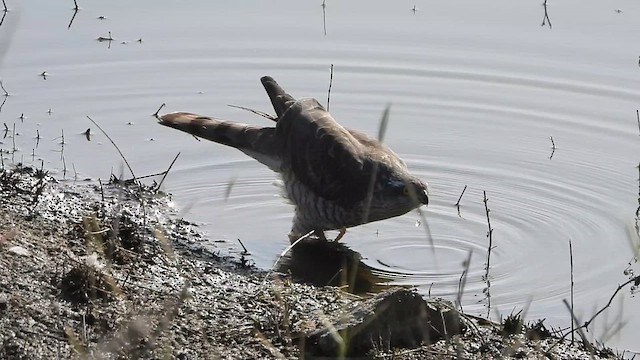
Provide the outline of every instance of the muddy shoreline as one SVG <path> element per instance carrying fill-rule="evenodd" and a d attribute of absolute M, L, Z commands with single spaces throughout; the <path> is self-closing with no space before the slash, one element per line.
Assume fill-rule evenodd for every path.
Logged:
<path fill-rule="evenodd" d="M 304 285 L 295 281 L 312 282 L 295 269 L 316 259 L 317 264 L 334 263 L 344 267 L 344 256 L 352 256 L 347 249 L 336 244 L 311 243 L 297 250 L 271 273 L 253 267 L 243 258 L 231 257 L 203 245 L 203 236 L 195 225 L 178 217 L 178 212 L 171 208 L 168 196 L 157 190 L 155 185 L 119 181 L 114 177 L 108 182 L 59 182 L 42 170 L 24 167 L 0 170 L 0 359 L 88 358 L 93 359 L 190 359 L 311 358 L 326 356 L 408 359 L 536 358 L 565 359 L 618 358 L 614 352 L 579 342 L 562 341 L 540 321 L 524 325 L 517 316 L 501 325 L 459 313 L 450 304 L 420 297 L 409 289 L 379 288 L 375 278 L 361 275 L 369 273 L 343 267 L 345 277 L 357 279 L 349 287 Z M 458 335 L 448 329 L 439 330 L 442 339 L 426 345 L 423 337 L 407 342 L 406 322 L 397 324 L 399 318 L 414 311 L 394 312 L 393 306 L 400 301 L 419 310 L 426 305 L 456 317 L 462 325 Z M 389 335 L 369 336 L 355 351 L 356 334 L 367 330 L 364 324 L 379 324 Z M 322 340 L 344 344 L 332 355 L 326 352 L 334 345 L 318 350 Z M 355 295 L 345 291 L 357 288 L 363 293 L 384 290 L 379 296 Z M 425 315 L 432 328 L 435 316 Z M 346 318 L 359 323 L 351 327 Z"/>

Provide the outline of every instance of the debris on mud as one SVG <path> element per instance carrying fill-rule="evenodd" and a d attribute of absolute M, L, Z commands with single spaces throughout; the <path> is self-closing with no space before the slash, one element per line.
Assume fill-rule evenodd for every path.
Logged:
<path fill-rule="evenodd" d="M 582 344 L 559 341 L 539 322 L 530 327 L 512 327 L 508 335 L 500 325 L 461 314 L 445 301 L 426 299 L 407 289 L 390 288 L 375 296 L 357 296 L 329 286 L 317 287 L 292 282 L 290 275 L 270 276 L 240 260 L 223 255 L 204 241 L 194 225 L 177 217 L 166 195 L 138 182 L 124 182 L 114 178 L 106 184 L 58 182 L 41 169 L 18 166 L 11 169 L 0 169 L 0 359 L 40 359 L 63 358 L 118 359 L 149 358 L 185 359 L 312 358 L 318 355 L 405 359 L 452 358 L 472 359 L 497 357 L 567 359 L 609 358 L 611 353 L 591 353 Z M 289 262 L 291 269 L 300 266 Z"/>

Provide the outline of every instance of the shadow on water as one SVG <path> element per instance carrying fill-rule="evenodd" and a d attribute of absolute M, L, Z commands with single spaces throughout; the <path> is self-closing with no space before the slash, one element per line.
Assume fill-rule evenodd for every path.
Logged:
<path fill-rule="evenodd" d="M 348 292 L 356 294 L 374 293 L 382 291 L 390 286 L 386 284 L 389 280 L 376 275 L 375 269 L 363 263 L 361 254 L 350 249 L 340 242 L 313 238 L 309 238 L 299 243 L 282 258 L 276 269 L 279 273 L 289 274 L 295 282 L 310 284 L 316 286 L 337 286 Z"/>

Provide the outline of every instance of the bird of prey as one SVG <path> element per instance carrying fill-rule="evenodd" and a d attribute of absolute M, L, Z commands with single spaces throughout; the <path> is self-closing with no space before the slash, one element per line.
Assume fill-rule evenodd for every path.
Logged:
<path fill-rule="evenodd" d="M 275 127 L 262 127 L 232 122 L 185 112 L 168 113 L 159 118 L 159 123 L 218 143 L 233 147 L 252 157 L 281 175 L 286 195 L 295 206 L 293 225 L 289 236 L 291 243 L 304 235 L 314 232 L 319 237 L 324 238 L 324 231 L 339 229 L 341 238 L 346 228 L 401 215 L 428 203 L 427 184 L 409 173 L 405 163 L 390 149 L 377 140 L 360 132 L 341 127 L 316 99 L 310 98 L 295 99 L 281 88 L 272 77 L 265 76 L 260 79 L 275 110 L 277 118 L 261 113 L 275 121 Z"/>

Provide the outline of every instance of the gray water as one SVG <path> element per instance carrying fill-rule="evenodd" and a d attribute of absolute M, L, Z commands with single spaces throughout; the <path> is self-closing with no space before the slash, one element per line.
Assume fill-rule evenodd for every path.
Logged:
<path fill-rule="evenodd" d="M 272 112 L 258 78 L 270 74 L 294 96 L 312 96 L 326 104 L 330 64 L 334 64 L 330 111 L 344 125 L 376 135 L 383 108 L 391 103 L 391 115 L 385 142 L 405 159 L 410 169 L 430 184 L 431 203 L 425 212 L 436 249 L 432 248 L 416 213 L 348 230 L 343 243 L 362 254 L 367 264 L 396 283 L 414 285 L 421 292 L 454 300 L 466 257 L 473 252 L 462 303 L 467 312 L 486 314 L 483 277 L 488 243 L 483 191 L 487 193 L 494 240 L 490 268 L 492 317 L 505 316 L 530 304 L 526 319 L 546 318 L 547 326 L 569 327 L 571 318 L 561 300 L 570 298 L 569 239 L 573 247 L 576 314 L 585 320 L 608 301 L 618 285 L 630 278 L 623 271 L 637 269 L 630 242 L 639 240 L 636 211 L 639 199 L 640 130 L 635 116 L 640 97 L 639 37 L 640 3 L 629 0 L 548 2 L 549 27 L 541 1 L 415 2 L 391 1 L 327 1 L 324 13 L 320 1 L 108 1 L 80 1 L 81 8 L 71 23 L 73 2 L 28 1 L 7 1 L 11 10 L 0 27 L 0 47 L 4 53 L 0 76 L 9 94 L 0 115 L 11 131 L 0 143 L 5 162 L 43 163 L 61 178 L 108 178 L 110 173 L 129 175 L 111 142 L 85 117 L 89 115 L 114 139 L 138 176 L 164 171 L 179 151 L 181 154 L 164 184 L 185 218 L 196 221 L 223 252 L 239 253 L 241 238 L 257 267 L 269 268 L 286 245 L 293 209 L 279 194 L 276 175 L 242 153 L 157 125 L 152 115 L 163 102 L 165 111 L 183 110 L 267 126 L 271 121 L 226 105 L 231 104 Z M 640 305 L 626 287 L 615 299 L 605 322 L 602 316 L 592 332 L 598 339 L 622 311 L 625 328 L 606 340 L 606 345 L 639 351 Z M 15 123 L 17 153 L 7 154 L 13 149 L 12 128 Z M 94 135 L 89 143 L 82 134 L 89 127 Z M 454 205 L 466 184 L 459 211 Z M 110 32 L 115 41 L 98 42 Z M 64 130 L 64 152 L 59 137 Z M 234 184 L 225 200 L 229 183 Z"/>

